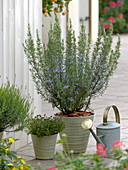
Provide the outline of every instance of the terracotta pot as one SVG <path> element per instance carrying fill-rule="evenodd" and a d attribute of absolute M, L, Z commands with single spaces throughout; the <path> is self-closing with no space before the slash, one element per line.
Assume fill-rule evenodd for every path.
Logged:
<path fill-rule="evenodd" d="M 54 135 L 41 137 L 40 138 L 35 135 L 31 135 L 34 149 L 35 155 L 36 158 L 39 159 L 53 159 L 54 155 L 55 147 L 57 136 L 57 134 Z"/>

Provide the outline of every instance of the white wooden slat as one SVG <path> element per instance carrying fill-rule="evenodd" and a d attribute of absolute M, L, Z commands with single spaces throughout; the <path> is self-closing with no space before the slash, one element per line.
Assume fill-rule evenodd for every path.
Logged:
<path fill-rule="evenodd" d="M 0 85 L 3 81 L 3 1 L 0 1 L 0 77 L 1 75 L 0 80 Z"/>
<path fill-rule="evenodd" d="M 8 67 L 9 69 L 9 64 L 8 59 L 9 53 L 8 48 L 9 50 L 9 21 L 8 17 L 9 17 L 8 11 L 9 3 L 8 5 L 8 0 L 4 0 L 3 3 L 3 67 L 4 77 L 3 82 L 7 82 L 7 78 L 9 74 L 9 70 Z"/>
<path fill-rule="evenodd" d="M 91 37 L 93 42 L 95 42 L 97 38 L 98 29 L 99 19 L 99 0 L 92 0 L 91 5 Z"/>
<path fill-rule="evenodd" d="M 27 90 L 25 92 L 26 95 L 30 94 L 34 99 L 34 84 L 31 77 L 29 72 L 27 59 L 24 53 L 22 44 L 27 37 L 27 29 L 28 23 L 30 23 L 32 28 L 32 33 L 35 37 L 35 28 L 38 28 L 41 32 L 42 24 L 42 18 L 41 20 L 42 14 L 41 10 L 42 6 L 41 1 L 29 0 L 0 0 L 0 74 L 3 78 L 0 78 L 0 83 L 5 82 L 7 81 L 6 76 L 10 80 L 12 84 L 14 83 L 20 87 L 23 86 L 23 90 L 25 86 L 27 86 Z M 22 132 L 17 132 L 19 133 L 7 133 L 3 136 L 7 137 L 10 136 L 18 138 L 20 138 L 15 147 L 17 149 L 22 146 L 28 142 L 29 142 L 27 138 L 28 138 L 26 134 Z M 15 77 L 16 74 L 16 79 Z M 21 138 L 22 135 L 22 140 Z"/>
<path fill-rule="evenodd" d="M 73 21 L 72 22 L 73 29 L 75 30 L 75 34 L 77 38 L 79 34 L 79 23 L 80 25 L 79 18 L 79 6 L 80 0 L 74 0 L 70 2 L 69 7 L 69 20 Z"/>
<path fill-rule="evenodd" d="M 25 91 L 28 96 L 29 92 L 29 70 L 27 58 L 23 52 L 23 60 L 24 70 L 24 74 L 23 78 L 24 76 L 23 84 L 26 89 L 26 91 Z M 28 21 L 29 7 L 29 0 L 23 0 L 23 4 L 24 8 L 23 6 L 24 10 L 23 12 L 24 16 L 23 15 L 24 19 L 24 37 L 23 35 L 24 38 L 24 42 L 27 37 L 28 25 Z M 23 50 L 23 47 L 22 48 Z"/>
<path fill-rule="evenodd" d="M 21 86 L 23 82 L 23 63 L 22 48 L 22 37 L 23 23 L 23 19 L 22 15 L 23 9 L 23 1 L 19 0 L 15 0 L 15 68 L 16 80 L 16 84 L 19 86 Z"/>
<path fill-rule="evenodd" d="M 39 21 L 42 19 L 42 1 L 40 1 L 34 0 L 34 15 L 35 13 L 34 18 L 34 30 L 38 29 L 40 34 L 40 38 L 41 37 L 42 31 L 42 22 Z"/>
<path fill-rule="evenodd" d="M 62 15 L 61 13 L 60 21 L 62 33 L 62 38 L 66 40 L 66 28 L 67 30 L 66 26 L 67 28 L 67 22 L 66 24 L 67 20 L 66 17 L 67 19 L 67 15 Z"/>
<path fill-rule="evenodd" d="M 8 0 L 9 6 L 9 50 L 8 48 L 9 52 L 8 60 L 9 64 L 9 73 L 8 77 L 12 84 L 13 83 L 14 85 L 15 81 L 15 19 L 14 21 L 15 15 L 15 0 Z"/>
<path fill-rule="evenodd" d="M 24 95 L 29 95 L 29 69 L 27 60 L 27 56 L 26 58 L 24 51 L 23 53 L 23 64 L 24 68 L 23 73 L 23 86 L 25 90 L 24 93 Z M 24 29 L 23 35 L 24 33 L 23 38 L 23 40 L 24 42 L 27 37 L 28 21 L 29 8 L 29 4 L 28 0 L 23 0 L 23 16 L 24 20 L 23 22 L 24 26 L 23 31 Z M 29 136 L 25 134 L 24 136 L 25 136 L 26 143 L 27 143 L 29 142 L 28 137 Z M 23 46 L 22 49 L 23 51 Z"/>
<path fill-rule="evenodd" d="M 33 0 L 29 0 L 28 3 L 29 7 L 28 11 L 29 9 L 28 14 L 28 23 L 30 24 L 31 30 L 32 35 L 34 32 L 34 19 L 33 21 L 34 15 L 34 1 Z M 29 92 L 32 98 L 34 98 L 34 83 L 32 79 L 31 73 L 29 71 Z M 34 107 L 34 102 L 33 104 L 33 109 Z"/>
<path fill-rule="evenodd" d="M 37 0 L 34 0 L 34 15 L 35 13 L 34 18 L 34 31 L 35 41 L 36 39 L 36 30 L 38 29 L 41 40 L 42 38 L 42 22 L 39 21 L 42 20 L 42 1 L 38 2 Z M 35 112 L 37 115 L 37 113 L 39 114 L 40 113 L 41 115 L 42 111 L 42 103 L 41 96 L 39 94 L 38 95 L 36 90 L 34 87 L 34 100 Z"/>
<path fill-rule="evenodd" d="M 22 0 L 23 1 L 19 0 L 16 0 L 15 9 L 15 69 L 16 79 L 16 83 L 20 88 L 22 85 L 23 89 L 24 92 L 24 83 L 23 85 L 24 79 L 24 53 L 23 49 L 22 44 L 24 41 L 24 1 Z M 27 143 L 27 134 L 22 131 L 20 132 L 19 132 L 15 134 L 15 138 L 21 139 L 17 142 L 17 143 L 15 147 L 17 149 L 19 148 L 21 143 L 23 143 L 23 145 L 26 145 Z M 22 139 L 21 137 L 22 135 Z"/>
<path fill-rule="evenodd" d="M 79 12 L 80 18 L 78 19 L 83 19 L 84 23 L 86 27 L 86 33 L 89 33 L 89 19 L 85 20 L 86 17 L 89 17 L 89 8 L 90 8 L 89 4 L 90 2 L 89 1 L 91 0 L 88 0 L 84 1 L 86 0 L 81 0 L 79 6 Z M 81 21 L 80 24 L 81 26 Z M 86 11 L 85 9 L 86 7 Z"/>

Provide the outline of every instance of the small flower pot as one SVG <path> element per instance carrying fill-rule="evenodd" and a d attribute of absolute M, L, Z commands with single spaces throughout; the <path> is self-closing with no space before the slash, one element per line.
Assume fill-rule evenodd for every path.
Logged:
<path fill-rule="evenodd" d="M 53 159 L 54 157 L 55 146 L 57 137 L 57 134 L 54 135 L 41 137 L 40 138 L 35 135 L 31 135 L 34 149 L 35 154 L 35 158 L 40 159 Z"/>

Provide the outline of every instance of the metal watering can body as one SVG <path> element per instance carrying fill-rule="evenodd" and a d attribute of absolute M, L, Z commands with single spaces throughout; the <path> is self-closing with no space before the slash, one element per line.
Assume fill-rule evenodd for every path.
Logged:
<path fill-rule="evenodd" d="M 105 110 L 103 117 L 103 123 L 97 126 L 96 129 L 96 134 L 101 140 L 104 144 L 107 149 L 107 155 L 110 156 L 112 155 L 111 151 L 112 147 L 112 144 L 117 141 L 120 141 L 120 119 L 119 112 L 116 106 L 112 105 L 113 106 L 108 106 Z M 110 121 L 106 120 L 108 119 L 108 113 L 111 107 L 112 107 L 115 113 L 115 114 L 116 121 L 114 122 L 115 121 Z"/>
<path fill-rule="evenodd" d="M 120 119 L 119 112 L 116 106 L 112 105 L 113 106 L 109 106 L 105 109 L 103 117 L 103 123 L 97 126 L 96 129 L 96 135 L 94 132 L 91 128 L 92 127 L 91 124 L 90 120 L 83 122 L 82 125 L 83 128 L 86 129 L 90 130 L 90 131 L 96 140 L 98 144 L 99 143 L 100 143 L 104 145 L 107 150 L 107 155 L 108 157 L 112 156 L 111 150 L 112 148 L 112 144 L 117 141 L 120 141 Z M 106 120 L 108 119 L 108 113 L 110 109 L 110 108 L 114 108 L 113 109 L 115 113 L 115 114 L 116 121 L 114 122 L 115 121 L 110 121 Z"/>

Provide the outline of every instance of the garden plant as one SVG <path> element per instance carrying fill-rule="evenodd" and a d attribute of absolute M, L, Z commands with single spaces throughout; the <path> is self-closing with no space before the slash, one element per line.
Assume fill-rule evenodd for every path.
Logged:
<path fill-rule="evenodd" d="M 59 152 L 56 154 L 56 158 L 57 160 L 55 163 L 56 166 L 54 167 L 49 168 L 48 170 L 66 170 L 64 169 L 71 170 L 110 170 L 127 170 L 128 168 L 128 149 L 125 149 L 125 145 L 120 141 L 117 141 L 113 143 L 111 153 L 112 151 L 113 156 L 109 157 L 109 162 L 111 162 L 111 164 L 106 163 L 105 158 L 107 158 L 107 152 L 106 154 L 107 149 L 102 144 L 98 144 L 96 154 L 85 154 L 87 153 L 82 154 L 82 153 L 77 156 L 74 156 L 73 151 L 65 152 Z M 66 142 L 66 136 L 65 134 L 65 139 L 58 141 L 58 143 L 62 143 Z"/>
<path fill-rule="evenodd" d="M 25 120 L 27 120 L 32 113 L 31 114 L 30 109 L 31 103 L 27 96 L 23 96 L 20 89 L 14 85 L 12 85 L 8 82 L 9 83 L 3 84 L 0 87 L 0 132 L 2 132 L 8 128 L 12 128 L 14 127 L 16 128 L 12 130 L 15 131 L 21 130 L 24 128 L 24 124 Z"/>
<path fill-rule="evenodd" d="M 113 29 L 114 33 L 124 33 L 128 32 L 128 24 L 127 17 L 128 11 L 127 7 L 128 5 L 128 1 L 126 0 L 116 0 L 110 1 L 112 0 L 107 0 L 105 1 L 101 0 L 99 1 L 100 13 L 100 20 L 101 26 L 102 24 L 105 29 L 109 29 L 111 25 L 112 22 L 113 26 Z"/>
<path fill-rule="evenodd" d="M 53 108 L 56 107 L 60 110 L 62 114 L 66 115 L 83 110 L 85 111 L 90 110 L 90 106 L 91 100 L 95 96 L 103 94 L 108 85 L 109 79 L 113 74 L 117 66 L 120 55 L 120 39 L 118 36 L 118 41 L 114 49 L 111 48 L 112 42 L 112 28 L 108 34 L 102 29 L 99 30 L 98 37 L 94 47 L 91 50 L 91 44 L 90 37 L 86 33 L 84 24 L 81 25 L 80 33 L 78 39 L 78 43 L 76 40 L 75 33 L 73 29 L 71 23 L 69 29 L 67 33 L 66 46 L 61 36 L 61 30 L 59 21 L 56 16 L 55 22 L 53 27 L 52 24 L 50 30 L 48 34 L 48 43 L 43 46 L 37 30 L 37 39 L 35 43 L 32 37 L 30 26 L 30 24 L 28 28 L 28 37 L 24 44 L 24 50 L 29 62 L 30 66 L 30 70 L 32 74 L 33 79 L 35 83 L 37 91 L 41 96 L 43 98 L 48 101 L 52 104 Z"/>
<path fill-rule="evenodd" d="M 42 116 L 40 115 L 38 115 L 33 118 L 31 118 L 27 121 L 26 126 L 29 135 L 30 134 L 31 134 L 33 145 L 36 159 L 53 159 L 54 157 L 55 148 L 57 136 L 59 132 L 60 132 L 65 128 L 65 124 L 64 123 L 60 118 L 54 117 L 47 117 L 46 115 Z"/>
<path fill-rule="evenodd" d="M 17 153 L 13 151 L 9 150 L 12 148 L 12 144 L 16 141 L 17 141 L 17 140 L 11 137 L 7 138 L 0 140 L 0 169 L 3 170 L 15 170 L 28 169 L 32 169 L 31 165 L 25 163 L 25 161 L 21 156 L 17 156 Z"/>
<path fill-rule="evenodd" d="M 65 127 L 65 125 L 63 121 L 59 118 L 54 117 L 50 116 L 52 117 L 47 117 L 46 115 L 42 116 L 41 115 L 37 115 L 37 116 L 30 118 L 26 121 L 26 130 L 28 134 L 32 134 L 38 136 L 38 137 L 49 136 L 56 134 L 57 134 L 62 131 Z"/>

